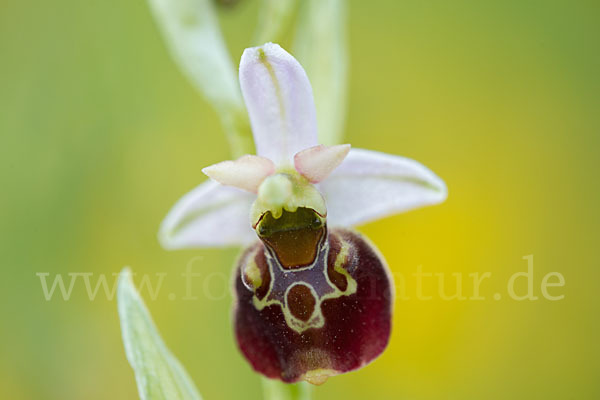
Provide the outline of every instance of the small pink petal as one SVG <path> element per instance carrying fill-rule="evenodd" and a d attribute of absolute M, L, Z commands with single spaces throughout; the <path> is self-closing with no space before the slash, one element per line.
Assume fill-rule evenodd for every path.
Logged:
<path fill-rule="evenodd" d="M 348 144 L 330 146 L 318 145 L 298 152 L 294 157 L 294 163 L 297 171 L 311 182 L 316 183 L 320 182 L 326 178 L 334 169 L 340 165 L 352 147 Z"/>
<path fill-rule="evenodd" d="M 251 192 L 256 193 L 260 185 L 265 178 L 274 173 L 276 167 L 271 160 L 263 157 L 252 155 L 246 155 L 234 161 L 225 161 L 210 166 L 203 169 L 202 172 L 214 180 L 224 185 L 236 187 Z"/>

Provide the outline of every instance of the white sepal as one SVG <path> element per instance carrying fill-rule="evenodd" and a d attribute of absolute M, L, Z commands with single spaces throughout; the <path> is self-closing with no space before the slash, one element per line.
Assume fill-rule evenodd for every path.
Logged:
<path fill-rule="evenodd" d="M 425 166 L 411 159 L 368 150 L 352 149 L 339 167 L 324 181 L 319 186 L 321 191 L 325 198 L 328 211 L 328 220 L 330 225 L 349 226 L 360 224 L 419 207 L 441 203 L 447 196 L 447 191 L 445 183 Z"/>

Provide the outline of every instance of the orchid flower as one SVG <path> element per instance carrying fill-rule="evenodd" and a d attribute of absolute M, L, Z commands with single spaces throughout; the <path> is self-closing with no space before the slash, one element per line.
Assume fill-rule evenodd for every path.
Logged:
<path fill-rule="evenodd" d="M 350 227 L 418 207 L 440 203 L 446 198 L 446 185 L 432 172 L 414 160 L 373 151 L 351 148 L 349 144 L 326 146 L 318 144 L 316 114 L 310 82 L 301 65 L 277 44 L 268 43 L 262 46 L 246 49 L 241 58 L 239 78 L 254 137 L 257 155 L 246 155 L 234 161 L 226 161 L 204 168 L 203 172 L 211 178 L 183 197 L 170 212 L 162 224 L 159 235 L 162 245 L 169 249 L 238 245 L 246 247 L 237 265 L 234 287 L 235 292 L 234 327 L 239 348 L 255 370 L 269 377 L 288 382 L 303 380 L 319 385 L 330 376 L 359 368 L 376 358 L 386 347 L 390 335 L 393 298 L 393 290 L 387 265 L 375 247 Z"/>

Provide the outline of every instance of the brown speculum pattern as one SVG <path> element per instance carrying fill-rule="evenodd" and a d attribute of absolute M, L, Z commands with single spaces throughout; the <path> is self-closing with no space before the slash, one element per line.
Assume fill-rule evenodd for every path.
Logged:
<path fill-rule="evenodd" d="M 235 332 L 239 347 L 254 369 L 268 377 L 293 382 L 304 379 L 312 383 L 322 383 L 327 377 L 359 368 L 377 357 L 386 347 L 391 330 L 392 290 L 387 267 L 375 248 L 357 233 L 346 229 L 328 229 L 324 220 L 315 211 L 301 207 L 295 212 L 285 212 L 277 220 L 267 212 L 255 228 L 261 240 L 246 250 L 240 259 L 235 280 L 236 305 L 234 311 Z"/>

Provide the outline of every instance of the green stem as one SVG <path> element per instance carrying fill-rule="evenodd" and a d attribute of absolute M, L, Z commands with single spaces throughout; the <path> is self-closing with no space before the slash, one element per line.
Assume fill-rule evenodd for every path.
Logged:
<path fill-rule="evenodd" d="M 225 110 L 217 110 L 220 115 L 223 128 L 230 146 L 231 155 L 235 159 L 247 154 L 255 154 L 255 147 L 252 132 L 250 125 L 248 116 L 245 108 L 238 109 L 232 108 Z"/>
<path fill-rule="evenodd" d="M 306 382 L 303 382 L 295 384 L 287 384 L 277 380 L 273 380 L 266 378 L 262 378 L 264 396 L 264 400 L 310 400 L 312 397 L 312 386 Z"/>

